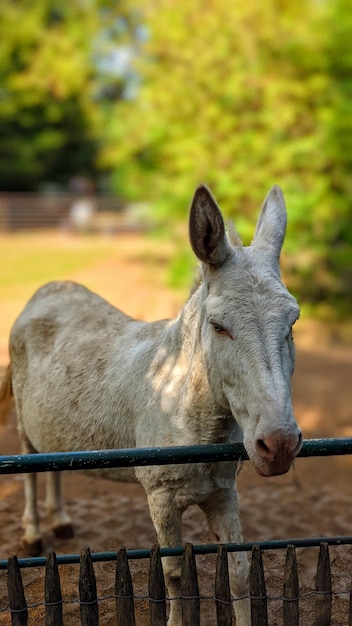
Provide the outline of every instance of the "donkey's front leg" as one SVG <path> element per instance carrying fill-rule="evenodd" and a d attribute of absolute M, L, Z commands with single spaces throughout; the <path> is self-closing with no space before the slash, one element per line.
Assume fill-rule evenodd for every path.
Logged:
<path fill-rule="evenodd" d="M 148 502 L 151 516 L 154 524 L 160 547 L 173 547 L 182 545 L 182 531 L 181 527 L 183 510 L 177 507 L 173 494 L 166 492 L 155 491 L 148 494 Z M 164 557 L 162 561 L 164 574 L 168 597 L 173 599 L 170 602 L 170 612 L 168 620 L 168 626 L 181 626 L 182 622 L 182 608 L 180 598 L 180 588 L 181 568 L 182 556 L 176 557 Z"/>
<path fill-rule="evenodd" d="M 221 489 L 214 493 L 206 500 L 199 505 L 207 516 L 209 527 L 217 543 L 238 543 L 242 542 L 241 526 L 239 517 L 237 493 L 234 489 Z M 228 554 L 230 583 L 232 595 L 234 598 L 234 607 L 237 626 L 251 626 L 251 617 L 249 595 L 249 569 L 247 557 L 244 552 L 233 552 Z"/>

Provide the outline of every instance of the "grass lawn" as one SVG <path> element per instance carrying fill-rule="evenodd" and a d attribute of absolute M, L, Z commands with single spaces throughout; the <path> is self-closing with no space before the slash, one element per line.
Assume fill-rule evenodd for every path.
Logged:
<path fill-rule="evenodd" d="M 186 233 L 169 233 L 162 238 L 157 239 L 141 234 L 118 236 L 90 235 L 75 235 L 59 232 L 39 232 L 0 236 L 2 259 L 0 266 L 0 368 L 8 362 L 7 350 L 9 333 L 14 321 L 37 288 L 50 280 L 71 279 L 82 283 L 134 317 L 149 320 L 176 316 L 186 299 L 191 285 L 195 260 L 189 247 Z M 302 318 L 297 326 L 296 335 L 306 329 L 312 343 L 333 339 L 352 346 L 352 323 L 324 324 L 308 319 L 303 307 Z"/>
<path fill-rule="evenodd" d="M 40 286 L 52 280 L 71 279 L 82 283 L 131 315 L 143 319 L 154 319 L 173 316 L 177 313 L 188 292 L 188 287 L 183 289 L 176 285 L 170 285 L 170 261 L 175 262 L 179 249 L 179 241 L 171 241 L 166 238 L 157 240 L 142 234 L 119 236 L 89 235 L 75 235 L 57 232 L 24 233 L 0 237 L 0 246 L 2 254 L 2 263 L 0 267 L 0 366 L 5 365 L 8 359 L 7 350 L 9 333 L 13 323 L 29 299 Z"/>
<path fill-rule="evenodd" d="M 30 296 L 33 291 L 42 284 L 51 280 L 68 278 L 73 273 L 113 254 L 116 249 L 116 239 L 93 236 L 71 236 L 52 233 L 44 234 L 25 234 L 2 237 L 0 243 L 3 262 L 0 266 L 0 301 L 3 302 L 9 299 L 21 297 L 26 293 Z"/>

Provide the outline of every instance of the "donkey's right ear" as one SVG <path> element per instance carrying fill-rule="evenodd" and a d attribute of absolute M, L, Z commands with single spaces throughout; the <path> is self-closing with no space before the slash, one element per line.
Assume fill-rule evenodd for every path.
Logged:
<path fill-rule="evenodd" d="M 224 221 L 220 209 L 208 188 L 204 185 L 200 185 L 196 190 L 191 206 L 189 222 L 189 235 L 192 248 L 198 259 L 211 268 L 216 269 L 221 267 L 231 253 L 231 248 L 226 237 Z"/>

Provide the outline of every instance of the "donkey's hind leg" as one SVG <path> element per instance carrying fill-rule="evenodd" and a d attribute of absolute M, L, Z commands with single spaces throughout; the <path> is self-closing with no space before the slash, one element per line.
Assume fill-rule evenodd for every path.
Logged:
<path fill-rule="evenodd" d="M 40 529 L 38 512 L 37 507 L 37 477 L 35 473 L 29 473 L 24 475 L 25 506 L 22 520 L 22 524 L 24 532 L 22 539 L 22 542 L 25 553 L 29 556 L 36 556 L 42 552 L 42 537 Z"/>
<path fill-rule="evenodd" d="M 71 538 L 74 534 L 71 518 L 69 516 L 66 512 L 64 506 L 61 493 L 61 480 L 60 472 L 47 472 L 46 481 L 46 509 L 51 522 L 51 527 L 56 536 L 62 538 Z"/>
<path fill-rule="evenodd" d="M 39 517 L 37 505 L 37 477 L 36 473 L 26 473 L 24 476 L 24 489 L 25 503 L 24 512 L 22 518 L 22 525 L 24 532 L 22 539 L 22 544 L 26 555 L 31 556 L 39 555 L 42 551 L 42 534 L 40 528 Z M 26 435 L 20 419 L 18 421 L 18 430 L 21 441 L 21 450 L 23 454 L 29 454 L 37 452 Z"/>

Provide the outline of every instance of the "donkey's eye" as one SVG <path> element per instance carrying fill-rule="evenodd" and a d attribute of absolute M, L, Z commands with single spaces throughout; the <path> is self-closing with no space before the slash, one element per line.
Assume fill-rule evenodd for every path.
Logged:
<path fill-rule="evenodd" d="M 215 322 L 210 322 L 215 332 L 219 335 L 227 336 L 228 337 L 232 339 L 233 339 L 233 337 L 231 333 L 225 328 L 219 324 Z"/>
<path fill-rule="evenodd" d="M 285 338 L 288 349 L 293 365 L 292 372 L 293 372 L 295 356 L 295 351 L 293 337 L 293 335 L 292 326 L 289 332 L 286 336 Z"/>
<path fill-rule="evenodd" d="M 288 341 L 293 340 L 293 331 L 292 327 L 291 327 L 285 338 Z"/>

